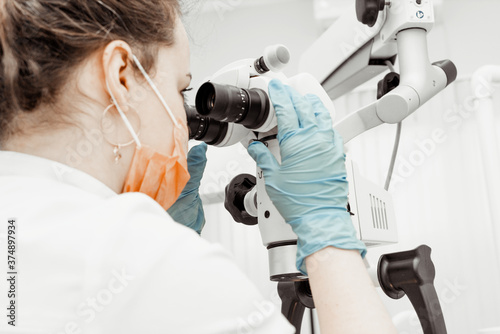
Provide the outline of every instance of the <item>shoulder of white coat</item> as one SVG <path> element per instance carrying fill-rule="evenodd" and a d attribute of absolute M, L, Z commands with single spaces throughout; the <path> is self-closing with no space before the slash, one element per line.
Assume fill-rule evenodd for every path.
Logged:
<path fill-rule="evenodd" d="M 174 221 L 160 205 L 147 195 L 140 193 L 125 193 L 100 202 L 98 206 L 92 208 L 89 219 L 95 219 L 99 222 L 92 227 L 103 237 L 97 237 L 103 247 L 109 249 L 109 261 L 126 264 L 135 268 L 128 271 L 147 272 L 149 268 L 165 261 L 174 263 L 181 259 L 192 257 L 200 257 L 210 249 L 210 252 L 220 252 L 219 246 L 213 246 L 203 239 L 193 230 Z"/>
<path fill-rule="evenodd" d="M 161 224 L 155 227 L 166 227 L 176 229 L 178 233 L 192 230 L 175 222 L 161 206 L 157 202 L 147 195 L 137 192 L 124 193 L 101 201 L 96 209 L 96 214 L 111 214 L 115 220 L 128 224 L 134 227 L 138 225 L 144 227 Z"/>
<path fill-rule="evenodd" d="M 115 221 L 114 253 L 112 262 L 107 267 L 114 267 L 121 277 L 127 277 L 126 291 L 128 304 L 112 304 L 118 309 L 113 312 L 130 314 L 117 324 L 113 324 L 115 330 L 121 333 L 154 332 L 160 329 L 177 333 L 293 333 L 293 328 L 282 315 L 278 307 L 260 293 L 257 288 L 233 261 L 233 257 L 220 245 L 207 242 L 190 229 L 174 222 L 161 207 L 142 194 L 125 194 L 110 201 L 115 209 L 126 204 L 128 208 L 119 215 L 121 222 Z M 143 314 L 147 314 L 148 323 L 135 321 Z M 97 324 L 90 324 L 89 333 L 93 327 Z"/>
<path fill-rule="evenodd" d="M 186 227 L 173 221 L 161 206 L 148 196 L 140 193 L 126 193 L 107 200 L 94 213 L 103 212 L 102 215 L 111 215 L 106 222 L 102 221 L 109 229 L 105 234 L 108 240 L 102 244 L 110 250 L 107 254 L 108 268 L 114 268 L 117 275 L 128 280 L 126 288 L 127 300 L 134 301 L 129 304 L 114 305 L 131 316 L 120 322 L 120 333 L 130 333 L 142 331 L 151 332 L 158 328 L 173 329 L 177 333 L 193 333 L 202 332 L 211 333 L 234 332 L 250 328 L 256 333 L 292 333 L 293 329 L 282 316 L 278 308 L 264 298 L 257 289 L 234 263 L 231 255 L 218 244 L 212 244 L 201 238 L 197 233 Z M 135 321 L 137 314 L 148 314 L 148 324 Z M 259 318 L 258 324 L 252 321 L 255 317 Z M 193 317 L 198 321 L 192 322 Z"/>

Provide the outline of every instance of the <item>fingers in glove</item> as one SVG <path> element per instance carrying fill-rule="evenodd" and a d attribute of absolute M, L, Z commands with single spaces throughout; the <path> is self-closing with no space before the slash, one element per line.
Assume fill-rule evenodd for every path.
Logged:
<path fill-rule="evenodd" d="M 321 130 L 331 130 L 333 127 L 332 121 L 330 113 L 321 100 L 318 96 L 311 94 L 307 94 L 305 97 L 311 105 L 314 112 L 316 118 L 316 122 Z"/>
<path fill-rule="evenodd" d="M 344 149 L 344 141 L 342 137 L 339 132 L 334 129 L 333 128 L 334 136 L 334 141 L 333 141 L 335 146 L 341 148 L 342 148 L 342 153 Z M 345 159 L 345 155 L 344 153 L 344 157 Z"/>
<path fill-rule="evenodd" d="M 285 86 L 286 89 L 291 99 L 294 106 L 295 111 L 296 111 L 299 124 L 299 127 L 303 128 L 316 125 L 316 120 L 312 106 L 308 99 L 304 97 L 293 88 L 289 86 Z"/>
<path fill-rule="evenodd" d="M 273 79 L 269 85 L 269 95 L 277 115 L 278 129 L 278 139 L 280 142 L 287 137 L 297 129 L 299 128 L 299 123 L 297 115 L 294 108 L 293 103 L 283 83 L 277 79 Z"/>
<path fill-rule="evenodd" d="M 196 146 L 195 146 L 189 151 L 187 159 L 188 165 L 188 171 L 191 177 L 184 189 L 183 192 L 191 191 L 198 189 L 206 166 L 207 160 L 206 155 L 207 147 L 207 143 L 202 143 Z"/>
<path fill-rule="evenodd" d="M 203 175 L 204 170 L 206 166 L 207 160 L 206 156 L 207 148 L 207 143 L 202 143 L 196 146 L 195 146 L 189 151 L 187 159 L 188 165 L 188 171 L 192 176 L 196 174 Z"/>
<path fill-rule="evenodd" d="M 248 152 L 257 164 L 259 168 L 263 170 L 265 176 L 267 176 L 275 170 L 279 169 L 279 165 L 272 153 L 270 151 L 263 143 L 257 141 L 252 143 L 248 147 Z"/>

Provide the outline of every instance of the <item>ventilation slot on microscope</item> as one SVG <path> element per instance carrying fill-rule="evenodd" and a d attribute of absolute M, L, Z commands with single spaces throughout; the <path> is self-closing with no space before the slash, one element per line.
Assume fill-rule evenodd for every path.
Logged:
<path fill-rule="evenodd" d="M 388 225 L 386 207 L 386 203 L 375 196 L 370 194 L 371 211 L 372 215 L 373 228 L 378 229 L 385 230 L 389 229 Z"/>

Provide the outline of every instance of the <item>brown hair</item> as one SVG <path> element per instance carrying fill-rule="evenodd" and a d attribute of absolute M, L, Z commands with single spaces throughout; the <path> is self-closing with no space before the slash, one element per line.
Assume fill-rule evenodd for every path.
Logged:
<path fill-rule="evenodd" d="M 57 102 L 61 91 L 73 70 L 94 52 L 104 47 L 113 40 L 123 40 L 136 50 L 146 70 L 149 71 L 154 67 L 159 45 L 169 46 L 174 43 L 175 16 L 180 12 L 178 0 L 10 0 L 0 0 L 0 145 L 12 135 L 23 130 L 14 124 L 15 117 L 27 113 L 32 113 L 42 106 L 51 106 Z M 55 112 L 43 118 L 64 123 L 65 115 L 59 115 Z"/>

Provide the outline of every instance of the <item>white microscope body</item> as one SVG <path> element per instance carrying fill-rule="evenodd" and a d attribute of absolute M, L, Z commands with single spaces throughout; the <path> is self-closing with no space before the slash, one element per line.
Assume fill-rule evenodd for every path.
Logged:
<path fill-rule="evenodd" d="M 240 124 L 249 103 L 251 90 L 260 89 L 261 99 L 266 100 L 270 80 L 276 78 L 296 89 L 301 94 L 316 94 L 335 118 L 332 100 L 387 69 L 387 62 L 393 64 L 399 55 L 400 79 L 399 85 L 374 102 L 334 124 L 334 128 L 340 133 L 346 143 L 356 136 L 380 124 L 400 122 L 444 88 L 456 78 L 456 68 L 448 61 L 431 64 L 428 59 L 427 34 L 434 22 L 432 0 L 392 0 L 389 4 L 381 0 L 358 0 L 356 8 L 350 11 L 333 25 L 303 54 L 300 64 L 301 74 L 288 78 L 280 72 L 290 59 L 289 51 L 282 45 L 267 47 L 262 58 L 240 60 L 226 66 L 213 75 L 206 84 L 238 88 L 230 98 L 222 94 L 225 88 L 218 91 L 213 87 L 201 87 L 196 99 L 197 110 L 204 117 L 213 117 L 211 111 L 217 107 L 217 100 L 227 99 L 240 100 L 238 104 L 226 105 L 226 111 L 235 115 L 222 116 L 215 118 L 227 127 L 213 144 L 217 146 L 228 146 L 241 142 L 246 148 L 253 139 L 263 141 L 280 162 L 280 156 L 276 125 L 276 116 L 271 102 L 256 127 Z M 246 194 L 241 208 L 247 215 L 257 217 L 263 243 L 269 250 L 270 277 L 273 281 L 305 279 L 295 267 L 297 237 L 275 208 L 266 191 L 263 172 L 257 169 L 257 186 Z M 347 166 L 349 185 L 349 207 L 358 236 L 368 246 L 372 246 L 397 242 L 397 232 L 392 201 L 387 191 L 360 176 L 356 166 L 348 159 Z M 363 20 L 366 26 L 357 20 Z"/>
<path fill-rule="evenodd" d="M 263 244 L 269 250 L 269 266 L 271 280 L 279 281 L 284 280 L 297 280 L 306 279 L 296 268 L 297 237 L 281 216 L 268 196 L 265 187 L 265 181 L 262 171 L 257 169 L 256 187 L 247 193 L 244 200 L 244 209 L 248 214 L 257 218 Z M 354 164 L 348 160 L 347 166 L 350 189 L 350 211 L 353 215 L 353 223 L 358 233 L 358 237 L 369 246 L 397 242 L 397 233 L 391 197 L 384 189 L 362 178 Z M 255 64 L 255 59 L 246 59 L 235 62 L 223 68 L 211 77 L 209 81 L 212 84 L 227 85 L 247 90 L 260 89 L 267 93 L 269 82 L 274 78 L 280 79 L 284 83 L 291 86 L 301 94 L 313 94 L 318 95 L 334 119 L 334 107 L 332 101 L 320 84 L 312 75 L 304 73 L 288 78 L 281 71 L 288 61 L 288 51 L 282 44 L 266 48 L 263 59 L 278 59 L 277 53 L 281 53 L 283 62 L 275 61 L 270 70 L 264 73 L 258 73 Z M 280 152 L 277 138 L 276 116 L 271 103 L 268 117 L 261 127 L 250 129 L 238 123 L 228 123 L 227 133 L 222 141 L 214 146 L 228 146 L 240 142 L 246 147 L 250 143 L 255 140 L 259 140 L 265 143 L 274 156 L 280 161 Z M 197 106 L 212 103 L 212 106 L 218 106 L 208 97 L 199 100 L 197 95 Z M 214 101 L 218 99 L 217 92 L 212 92 Z M 228 121 L 223 117 L 219 117 L 220 122 Z"/>
<path fill-rule="evenodd" d="M 333 125 L 347 143 L 356 136 L 383 123 L 399 123 L 456 79 L 457 71 L 452 62 L 447 60 L 431 64 L 428 57 L 427 34 L 434 24 L 433 0 L 356 0 L 356 6 L 327 30 L 304 54 L 300 63 L 301 74 L 288 78 L 280 72 L 290 59 L 287 49 L 281 45 L 266 48 L 262 58 L 237 61 L 221 69 L 199 89 L 196 100 L 197 113 L 190 107 L 186 107 L 192 139 L 202 140 L 214 146 L 229 146 L 239 142 L 246 147 L 254 140 L 262 141 L 280 162 L 280 152 L 277 137 L 276 116 L 267 94 L 269 81 L 276 78 L 296 89 L 301 94 L 316 94 L 334 117 L 333 100 L 393 66 L 398 55 L 400 74 L 391 73 L 379 83 L 378 99 Z M 226 207 L 237 221 L 251 225 L 258 223 L 263 243 L 268 249 L 271 280 L 279 281 L 278 290 L 283 301 L 282 312 L 300 332 L 304 307 L 314 307 L 307 279 L 296 268 L 297 237 L 275 208 L 266 191 L 263 172 L 257 168 L 257 177 L 250 175 L 238 175 L 226 188 Z M 417 313 L 426 334 L 446 334 L 446 328 L 438 297 L 433 285 L 435 269 L 430 258 L 431 249 L 425 244 L 414 250 L 384 255 L 380 259 L 376 277 L 372 277 L 375 285 L 380 286 L 389 297 L 398 299 L 407 294 Z M 358 236 L 368 247 L 397 242 L 397 231 L 392 200 L 387 191 L 362 177 L 353 162 L 347 160 L 346 164 L 349 193 L 348 209 Z"/>

